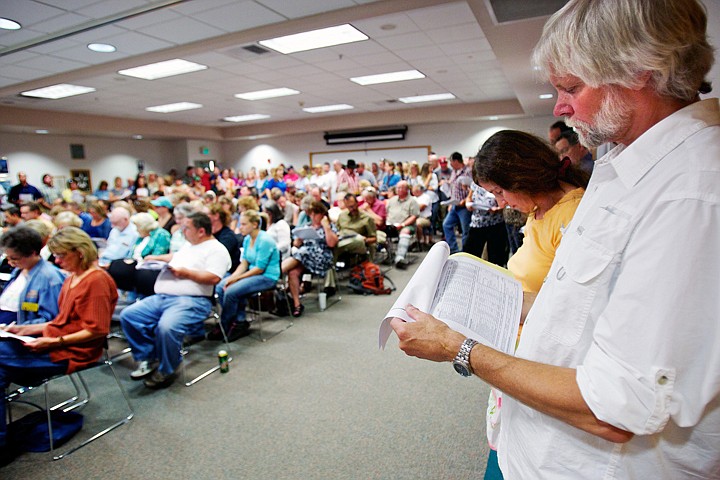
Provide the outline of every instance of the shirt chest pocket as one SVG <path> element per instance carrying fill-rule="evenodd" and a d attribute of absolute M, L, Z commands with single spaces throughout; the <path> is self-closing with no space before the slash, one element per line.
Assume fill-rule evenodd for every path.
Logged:
<path fill-rule="evenodd" d="M 582 222 L 566 233 L 558 250 L 556 259 L 542 289 L 549 288 L 550 300 L 547 304 L 549 311 L 545 318 L 547 322 L 544 329 L 544 334 L 560 344 L 569 347 L 576 345 L 585 330 L 598 296 L 606 297 L 609 293 L 615 270 L 630 235 L 629 216 L 620 214 L 604 209 L 598 209 L 591 220 Z"/>

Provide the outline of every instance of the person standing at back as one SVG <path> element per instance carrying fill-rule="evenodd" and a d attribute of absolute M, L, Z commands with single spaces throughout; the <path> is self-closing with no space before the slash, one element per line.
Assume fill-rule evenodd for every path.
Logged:
<path fill-rule="evenodd" d="M 564 234 L 549 272 L 529 313 L 514 357 L 467 339 L 430 315 L 409 306 L 405 309 L 418 322 L 391 321 L 405 353 L 437 361 L 453 361 L 461 373 L 474 374 L 505 393 L 498 444 L 499 465 L 507 479 L 656 479 L 717 478 L 720 471 L 720 302 L 720 116 L 719 98 L 699 99 L 712 89 L 705 79 L 715 58 L 708 40 L 706 11 L 698 0 L 572 0 L 548 20 L 533 58 L 558 92 L 554 115 L 564 116 L 589 149 L 610 141 L 619 144 L 596 163 L 588 188 Z"/>

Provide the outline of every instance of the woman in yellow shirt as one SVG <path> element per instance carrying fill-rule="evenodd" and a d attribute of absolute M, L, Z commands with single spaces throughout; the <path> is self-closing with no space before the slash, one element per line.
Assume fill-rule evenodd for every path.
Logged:
<path fill-rule="evenodd" d="M 570 222 L 579 204 L 590 176 L 570 163 L 569 157 L 559 160 L 556 152 L 543 140 L 530 134 L 518 131 L 504 130 L 493 135 L 484 143 L 475 160 L 474 169 L 474 181 L 495 196 L 499 207 L 507 206 L 528 214 L 522 245 L 508 262 L 508 268 L 523 286 L 524 296 L 522 320 L 524 319 L 549 270 L 562 237 L 563 232 Z M 493 445 L 493 432 L 497 427 L 501 402 L 499 392 L 492 390 L 488 412 L 488 438 L 492 448 L 485 476 L 486 480 L 502 479 Z"/>

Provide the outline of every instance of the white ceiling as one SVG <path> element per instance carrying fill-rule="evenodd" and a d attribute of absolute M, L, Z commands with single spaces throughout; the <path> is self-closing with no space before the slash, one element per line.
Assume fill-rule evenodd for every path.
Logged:
<path fill-rule="evenodd" d="M 32 131 L 36 128 L 48 128 L 53 133 L 78 133 L 106 135 L 187 136 L 193 129 L 201 136 L 228 139 L 264 134 L 285 134 L 343 128 L 486 118 L 493 115 L 518 116 L 551 115 L 554 100 L 540 100 L 537 95 L 553 91 L 534 80 L 529 57 L 546 17 L 536 17 L 497 25 L 489 0 L 450 1 L 446 0 L 72 0 L 2 0 L 0 16 L 21 22 L 22 30 L 0 32 L 0 129 L 15 131 Z M 287 55 L 271 52 L 259 56 L 242 48 L 260 40 L 348 22 L 371 38 L 367 41 Z M 209 66 L 207 70 L 151 81 L 118 75 L 117 70 L 179 57 Z M 33 99 L 19 96 L 19 92 L 58 83 L 70 83 L 97 88 L 97 92 L 56 100 Z M 417 68 L 426 75 L 424 79 L 363 87 L 349 81 L 351 77 Z M 253 102 L 233 98 L 235 93 L 286 86 L 301 91 L 300 95 Z M 397 97 L 452 92 L 456 100 L 410 105 L 398 104 Z M 200 103 L 204 108 L 168 114 L 146 112 L 145 107 L 182 101 Z M 340 103 L 352 104 L 355 109 L 331 114 L 307 114 L 300 108 Z M 271 115 L 267 120 L 231 125 L 220 118 L 254 113 Z M 532 1 L 533 13 L 554 11 L 564 0 Z M 92 53 L 85 45 L 95 42 L 115 44 L 117 51 L 110 54 Z"/>

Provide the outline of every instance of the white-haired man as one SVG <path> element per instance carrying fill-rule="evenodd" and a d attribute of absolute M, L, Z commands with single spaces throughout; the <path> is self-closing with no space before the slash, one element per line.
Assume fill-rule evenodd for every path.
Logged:
<path fill-rule="evenodd" d="M 720 478 L 720 456 L 720 275 L 720 106 L 717 98 L 700 101 L 699 94 L 710 91 L 705 79 L 713 63 L 713 50 L 707 41 L 705 12 L 698 0 L 572 0 L 548 21 L 534 56 L 558 92 L 554 115 L 565 116 L 588 148 L 615 141 L 619 145 L 597 162 L 585 195 L 565 233 L 548 276 L 528 316 L 515 357 L 473 343 L 418 309 L 407 307 L 418 323 L 391 321 L 407 354 L 438 361 L 454 361 L 460 372 L 473 373 L 504 392 L 497 454 L 505 478 L 590 479 L 647 479 Z"/>

